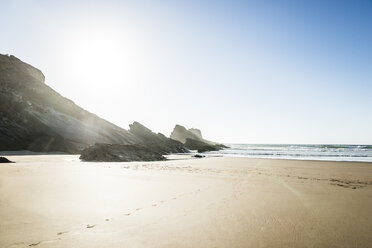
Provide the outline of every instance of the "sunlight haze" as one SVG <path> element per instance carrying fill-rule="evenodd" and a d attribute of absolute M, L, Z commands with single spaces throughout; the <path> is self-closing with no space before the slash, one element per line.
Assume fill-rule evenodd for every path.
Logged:
<path fill-rule="evenodd" d="M 46 83 L 62 95 L 89 111 L 125 129 L 135 120 L 155 131 L 169 135 L 175 124 L 201 129 L 205 138 L 221 142 L 262 143 L 332 143 L 372 144 L 372 114 L 372 1 L 319 1 L 313 5 L 290 1 L 201 1 L 81 1 L 77 3 L 70 1 L 16 0 L 12 1 L 1 1 L 0 27 L 2 31 L 0 42 L 0 54 L 11 54 L 40 69 L 46 77 Z"/>

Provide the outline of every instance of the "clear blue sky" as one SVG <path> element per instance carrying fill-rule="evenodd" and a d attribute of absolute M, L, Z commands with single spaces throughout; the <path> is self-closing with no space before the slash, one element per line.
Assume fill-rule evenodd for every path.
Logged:
<path fill-rule="evenodd" d="M 372 143 L 372 1 L 187 1 L 58 1 L 6 0 L 0 2 L 0 53 L 13 55 L 41 69 L 46 76 L 46 83 L 63 95 L 71 99 L 84 108 L 125 128 L 136 119 L 153 130 L 162 132 L 168 135 L 176 123 L 201 129 L 206 138 L 222 142 L 265 143 Z"/>

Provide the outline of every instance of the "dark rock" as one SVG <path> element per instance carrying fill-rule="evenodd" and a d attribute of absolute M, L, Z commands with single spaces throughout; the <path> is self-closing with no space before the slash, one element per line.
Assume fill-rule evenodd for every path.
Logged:
<path fill-rule="evenodd" d="M 154 152 L 164 154 L 189 152 L 184 144 L 187 138 L 198 140 L 213 146 L 217 144 L 203 139 L 200 130 L 196 129 L 187 130 L 181 126 L 177 125 L 172 133 L 172 139 L 166 137 L 162 134 L 157 134 L 135 121 L 130 127 L 130 131 L 121 128 L 79 107 L 75 103 L 59 94 L 44 83 L 45 78 L 42 72 L 36 68 L 23 62 L 15 57 L 0 54 L 0 150 L 28 150 L 38 152 L 53 152 L 78 153 L 93 144 L 98 143 L 129 145 L 137 144 Z"/>
<path fill-rule="evenodd" d="M 44 83 L 45 78 L 42 72 L 30 65 L 25 63 L 13 56 L 0 55 L 0 150 L 29 150 L 39 152 L 55 152 L 78 153 L 83 149 L 94 143 L 135 144 L 141 142 L 133 134 L 83 109 L 76 105 L 70 100 L 62 96 Z"/>
<path fill-rule="evenodd" d="M 0 157 L 0 163 L 15 163 L 11 161 L 4 157 Z"/>
<path fill-rule="evenodd" d="M 216 144 L 214 145 L 220 149 L 218 150 L 220 150 L 224 149 L 229 148 L 229 147 L 223 144 Z"/>
<path fill-rule="evenodd" d="M 189 151 L 181 142 L 168 138 L 164 135 L 160 133 L 156 134 L 138 122 L 134 122 L 130 127 L 129 132 L 131 133 L 140 140 L 139 144 L 148 148 L 153 151 L 155 151 L 163 154 L 176 153 L 185 153 Z"/>
<path fill-rule="evenodd" d="M 84 161 L 107 162 L 120 162 L 143 161 L 161 161 L 166 159 L 161 153 L 155 152 L 145 147 L 138 145 L 131 145 L 109 144 L 102 144 L 98 143 L 83 150 L 81 154 L 80 159 Z"/>
<path fill-rule="evenodd" d="M 193 155 L 192 157 L 199 158 L 204 158 L 205 156 L 204 155 L 196 154 L 197 155 Z"/>
<path fill-rule="evenodd" d="M 209 151 L 216 151 L 220 150 L 220 147 L 217 145 L 212 145 L 199 140 L 195 140 L 188 138 L 187 137 L 185 144 L 186 147 L 191 150 L 196 150 L 200 153 L 206 152 Z"/>

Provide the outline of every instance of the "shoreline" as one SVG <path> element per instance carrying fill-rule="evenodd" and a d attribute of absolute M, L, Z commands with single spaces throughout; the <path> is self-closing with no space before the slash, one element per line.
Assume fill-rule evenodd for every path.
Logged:
<path fill-rule="evenodd" d="M 350 163 L 368 163 L 372 164 L 372 161 L 358 161 L 340 160 L 326 160 L 318 159 L 320 160 L 314 159 L 309 159 L 297 158 L 299 159 L 293 158 L 269 158 L 255 157 L 237 156 L 222 156 L 224 155 L 218 156 L 220 155 L 212 156 L 214 155 L 209 156 L 206 154 L 207 156 L 205 157 L 213 157 L 232 158 L 250 159 L 254 159 L 273 160 L 281 160 L 298 161 L 302 161 L 307 162 L 305 161 L 314 162 L 331 162 Z"/>
<path fill-rule="evenodd" d="M 372 161 L 363 161 L 341 160 L 335 160 L 315 159 L 293 158 L 266 158 L 258 157 L 236 156 L 228 156 L 221 154 L 222 155 L 203 153 L 192 152 L 190 153 L 180 153 L 164 155 L 168 160 L 183 160 L 194 159 L 217 158 L 228 158 L 249 159 L 276 160 L 300 161 L 319 162 L 325 162 L 325 163 L 329 162 L 352 163 L 366 163 L 372 164 Z M 57 155 L 76 156 L 80 156 L 80 154 L 69 154 L 61 152 L 35 152 L 24 150 L 20 151 L 0 151 L 0 156 L 12 157 L 13 156 L 29 156 L 52 155 Z M 200 154 L 206 156 L 202 158 L 197 158 L 191 157 L 196 154 Z M 132 161 L 137 162 L 141 163 L 146 161 Z M 95 162 L 98 163 L 107 163 L 105 162 Z M 150 162 L 156 162 L 155 160 Z"/>

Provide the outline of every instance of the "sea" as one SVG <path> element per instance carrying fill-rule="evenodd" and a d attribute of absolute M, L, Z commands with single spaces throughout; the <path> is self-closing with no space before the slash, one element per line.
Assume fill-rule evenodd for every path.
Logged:
<path fill-rule="evenodd" d="M 346 145 L 324 144 L 225 144 L 230 147 L 219 151 L 204 153 L 207 155 L 213 156 L 236 157 L 260 158 L 281 159 L 313 160 L 338 161 L 349 161 L 368 162 L 372 162 L 372 145 Z"/>

